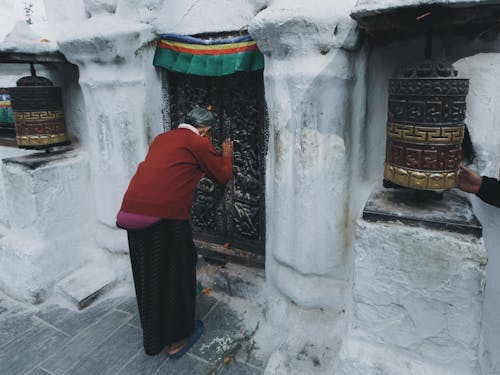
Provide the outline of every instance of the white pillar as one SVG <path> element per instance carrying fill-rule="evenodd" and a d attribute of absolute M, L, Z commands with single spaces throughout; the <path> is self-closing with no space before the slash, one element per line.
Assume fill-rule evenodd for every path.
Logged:
<path fill-rule="evenodd" d="M 67 59 L 78 66 L 80 74 L 79 83 L 82 89 L 85 113 L 87 117 L 89 158 L 91 169 L 91 183 L 96 209 L 98 224 L 96 238 L 101 247 L 118 252 L 127 251 L 125 232 L 117 230 L 115 226 L 116 214 L 119 209 L 124 192 L 139 163 L 143 160 L 149 144 L 153 137 L 163 130 L 161 114 L 161 82 L 152 62 L 155 45 L 153 41 L 156 37 L 151 31 L 151 27 L 145 24 L 125 21 L 114 16 L 100 15 L 91 18 L 82 23 L 75 31 L 60 36 L 59 43 L 60 49 Z"/>
<path fill-rule="evenodd" d="M 269 111 L 270 131 L 267 166 L 266 201 L 267 218 L 266 241 L 266 279 L 284 295 L 303 308 L 325 308 L 340 311 L 345 307 L 345 294 L 349 286 L 349 252 L 347 229 L 349 217 L 347 188 L 350 174 L 348 163 L 348 135 L 351 118 L 351 97 L 355 76 L 353 70 L 356 54 L 352 52 L 356 47 L 357 37 L 354 22 L 348 16 L 349 5 L 328 4 L 313 2 L 309 4 L 279 1 L 255 16 L 249 29 L 265 57 L 265 94 Z"/>

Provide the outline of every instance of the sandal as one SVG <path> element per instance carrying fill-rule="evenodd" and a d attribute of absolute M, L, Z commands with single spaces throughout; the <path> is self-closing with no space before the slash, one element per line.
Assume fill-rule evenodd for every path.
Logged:
<path fill-rule="evenodd" d="M 191 334 L 188 338 L 186 343 L 182 349 L 177 352 L 173 354 L 168 354 L 169 358 L 174 359 L 180 359 L 183 355 L 189 351 L 191 347 L 195 344 L 202 335 L 204 330 L 204 325 L 202 321 L 200 320 L 196 320 L 194 324 L 194 328 L 192 333 Z"/>

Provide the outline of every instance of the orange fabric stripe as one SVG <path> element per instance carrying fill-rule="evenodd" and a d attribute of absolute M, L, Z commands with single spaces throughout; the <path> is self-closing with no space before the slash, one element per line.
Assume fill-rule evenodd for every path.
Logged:
<path fill-rule="evenodd" d="M 165 43 L 162 41 L 159 42 L 159 47 L 164 48 L 178 52 L 187 53 L 195 55 L 216 55 L 229 54 L 254 50 L 259 50 L 256 44 L 249 45 L 245 46 L 228 48 L 224 49 L 211 50 L 207 49 L 195 49 L 177 46 Z"/>

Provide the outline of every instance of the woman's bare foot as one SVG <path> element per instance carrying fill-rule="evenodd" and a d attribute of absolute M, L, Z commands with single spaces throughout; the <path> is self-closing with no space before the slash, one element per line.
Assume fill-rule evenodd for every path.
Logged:
<path fill-rule="evenodd" d="M 187 341 L 187 339 L 183 339 L 183 340 L 178 341 L 171 344 L 167 347 L 167 350 L 166 350 L 169 355 L 172 355 L 180 351 L 186 345 Z"/>

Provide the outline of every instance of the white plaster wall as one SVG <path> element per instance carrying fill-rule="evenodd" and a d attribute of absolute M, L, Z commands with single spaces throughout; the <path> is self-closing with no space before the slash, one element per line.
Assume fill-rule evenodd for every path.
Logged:
<path fill-rule="evenodd" d="M 7 202 L 5 194 L 5 185 L 4 181 L 3 174 L 0 173 L 0 234 L 3 235 L 7 232 L 10 226 L 10 222 L 8 213 L 7 208 Z M 0 160 L 1 160 L 7 157 L 12 157 L 24 155 L 30 153 L 27 151 L 16 147 L 6 146 L 0 146 Z"/>
<path fill-rule="evenodd" d="M 116 14 L 121 17 L 147 23 L 153 26 L 155 33 L 176 33 L 190 35 L 205 32 L 235 31 L 246 28 L 257 11 L 256 0 L 191 0 L 185 1 L 143 0 L 139 2 L 134 0 L 118 0 Z"/>
<path fill-rule="evenodd" d="M 3 9 L 0 13 L 0 43 L 11 30 L 18 21 L 25 22 L 26 18 L 24 7 L 24 1 L 16 0 L 0 0 L 0 9 Z M 44 4 L 44 0 L 32 0 L 28 1 L 33 5 L 31 18 L 34 26 L 44 23 L 46 21 L 46 17 Z"/>
<path fill-rule="evenodd" d="M 460 374 L 479 374 L 478 346 L 480 335 L 486 256 L 483 240 L 473 236 L 424 228 L 412 227 L 395 222 L 389 223 L 371 223 L 360 219 L 356 232 L 353 305 L 348 341 L 341 354 L 342 364 L 340 374 L 360 374 L 371 373 L 377 369 L 384 374 L 398 373 L 421 374 L 433 373 Z M 393 363 L 392 358 L 399 356 L 406 360 Z M 366 351 L 366 356 L 356 357 L 360 350 Z"/>
<path fill-rule="evenodd" d="M 87 157 L 75 151 L 65 153 L 62 158 L 56 154 L 48 157 L 43 154 L 35 159 L 39 165 L 26 163 L 21 159 L 4 159 L 2 168 L 3 180 L 5 188 L 6 210 L 10 227 L 0 239 L 0 255 L 2 272 L 0 278 L 0 288 L 5 292 L 19 299 L 33 303 L 39 303 L 49 296 L 56 282 L 82 264 L 93 251 L 88 236 L 92 226 L 88 219 L 90 215 L 88 183 L 89 179 Z"/>

